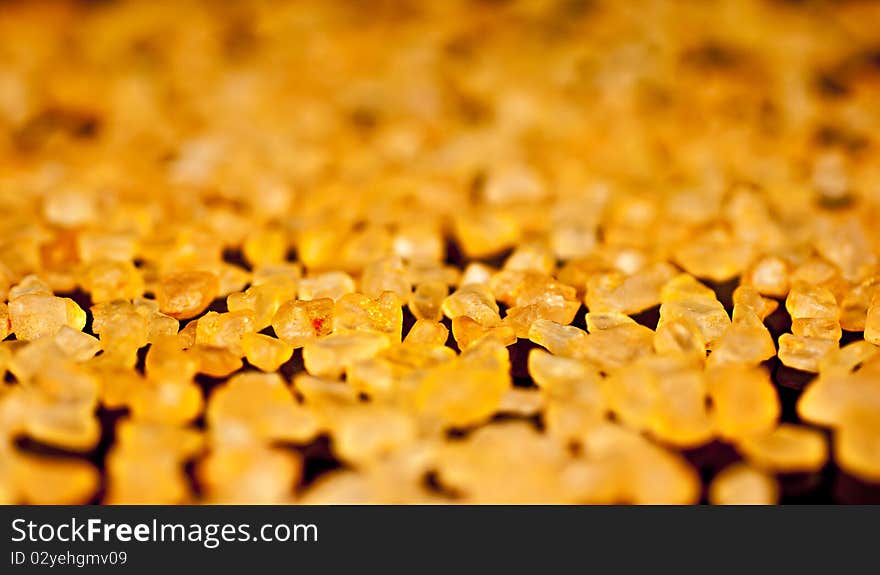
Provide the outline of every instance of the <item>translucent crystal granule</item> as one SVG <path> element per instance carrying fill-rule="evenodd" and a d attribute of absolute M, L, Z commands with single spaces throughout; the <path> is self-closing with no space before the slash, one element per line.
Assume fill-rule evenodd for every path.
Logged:
<path fill-rule="evenodd" d="M 363 11 L 355 20 L 339 2 L 219 3 L 197 0 L 145 12 L 138 3 L 39 2 L 13 2 L 0 28 L 0 503 L 660 503 L 767 504 L 823 498 L 852 501 L 880 487 L 880 234 L 876 222 L 880 174 L 872 155 L 879 131 L 875 29 L 880 5 L 841 6 L 846 36 L 829 27 L 823 2 L 792 7 L 754 0 L 703 3 L 579 2 L 419 3 L 417 9 Z"/>

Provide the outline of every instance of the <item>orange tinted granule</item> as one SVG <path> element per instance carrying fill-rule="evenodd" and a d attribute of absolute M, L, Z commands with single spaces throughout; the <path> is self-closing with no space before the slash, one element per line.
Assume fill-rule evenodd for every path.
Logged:
<path fill-rule="evenodd" d="M 781 4 L 759 0 L 716 0 L 709 2 L 397 1 L 369 7 L 327 1 L 218 3 L 198 0 L 146 7 L 141 2 L 11 1 L 0 23 L 0 503 L 558 503 L 769 504 L 793 499 L 788 474 L 803 475 L 832 498 L 860 497 L 822 483 L 842 474 L 868 492 L 880 485 L 880 265 L 877 221 L 880 172 L 873 161 L 880 127 L 875 38 L 880 6 L 858 2 Z"/>

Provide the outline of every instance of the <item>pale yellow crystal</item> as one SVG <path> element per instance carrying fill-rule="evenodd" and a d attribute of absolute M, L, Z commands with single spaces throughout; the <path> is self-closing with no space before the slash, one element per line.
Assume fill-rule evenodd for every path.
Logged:
<path fill-rule="evenodd" d="M 403 341 L 407 343 L 427 345 L 444 345 L 448 339 L 449 331 L 445 325 L 439 322 L 422 319 L 417 319 Z"/>
<path fill-rule="evenodd" d="M 90 293 L 91 299 L 94 303 L 98 303 L 110 301 L 117 299 L 125 299 L 129 300 L 140 297 L 144 291 L 144 282 L 139 272 L 131 262 L 125 261 L 98 260 L 86 266 L 82 273 L 81 283 L 84 289 Z"/>
<path fill-rule="evenodd" d="M 245 311 L 249 310 L 253 312 L 255 329 L 260 330 L 264 329 L 270 325 L 278 310 L 284 303 L 294 299 L 296 295 L 296 283 L 287 281 L 267 281 L 258 285 L 253 285 L 243 292 L 232 293 L 227 298 L 227 308 L 230 312 Z"/>
<path fill-rule="evenodd" d="M 509 358 L 506 348 L 500 343 L 491 339 L 485 339 L 467 350 L 455 361 L 444 363 L 425 371 L 418 384 L 414 399 L 416 408 L 424 417 L 437 419 L 441 425 L 462 426 L 479 423 L 495 413 L 504 395 L 511 386 L 511 377 L 509 371 Z"/>
<path fill-rule="evenodd" d="M 401 302 L 405 302 L 409 299 L 412 288 L 403 263 L 399 257 L 391 257 L 378 260 L 364 268 L 360 281 L 362 293 L 373 298 L 378 298 L 385 292 L 393 292 Z"/>
<path fill-rule="evenodd" d="M 587 281 L 585 303 L 590 312 L 616 312 L 628 314 L 638 313 L 660 303 L 660 293 L 663 286 L 676 275 L 674 266 L 662 262 L 647 266 L 628 276 L 620 272 L 615 271 L 594 275 Z"/>
<path fill-rule="evenodd" d="M 788 334 L 783 334 L 778 341 L 779 346 L 778 357 L 784 365 L 808 372 L 817 372 L 824 357 L 833 350 L 838 348 L 837 341 L 823 338 L 815 338 L 799 336 Z"/>
<path fill-rule="evenodd" d="M 709 489 L 709 503 L 716 505 L 772 505 L 778 502 L 778 487 L 774 477 L 764 472 L 744 464 L 734 464 L 725 468 L 713 479 Z"/>
<path fill-rule="evenodd" d="M 325 298 L 336 300 L 346 294 L 355 292 L 356 287 L 353 278 L 345 272 L 337 271 L 332 272 L 328 272 L 303 278 L 300 282 L 298 292 L 299 298 L 303 300 L 315 300 Z"/>
<path fill-rule="evenodd" d="M 363 294 L 353 293 L 344 295 L 336 301 L 333 313 L 333 330 L 338 333 L 349 331 L 360 331 L 380 333 L 388 336 L 390 340 L 397 342 L 401 341 L 403 316 L 401 307 L 402 302 L 394 292 L 385 291 L 375 299 Z"/>
<path fill-rule="evenodd" d="M 213 451 L 200 461 L 197 471 L 197 475 L 205 489 L 207 501 L 218 503 L 278 504 L 291 502 L 295 485 L 302 471 L 302 464 L 295 454 L 281 449 L 261 446 L 250 446 L 245 448 L 232 448 Z"/>
<path fill-rule="evenodd" d="M 781 258 L 774 256 L 765 256 L 754 263 L 745 273 L 742 281 L 743 285 L 753 286 L 762 295 L 779 298 L 785 297 L 788 293 L 790 272 L 788 264 Z"/>
<path fill-rule="evenodd" d="M 250 264 L 254 266 L 275 264 L 282 263 L 285 259 L 288 246 L 287 238 L 284 230 L 274 227 L 256 229 L 250 233 L 243 243 L 243 254 Z"/>
<path fill-rule="evenodd" d="M 691 321 L 685 318 L 678 318 L 665 322 L 657 328 L 653 338 L 653 344 L 655 352 L 660 355 L 686 357 L 702 363 L 706 356 L 706 346 L 701 332 Z"/>
<path fill-rule="evenodd" d="M 660 318 L 658 324 L 658 329 L 666 322 L 679 319 L 689 320 L 699 331 L 709 350 L 715 341 L 720 338 L 731 322 L 730 318 L 722 305 L 716 298 L 714 293 L 691 276 L 682 274 L 667 282 L 662 289 L 661 296 Z"/>
<path fill-rule="evenodd" d="M 843 415 L 841 428 L 836 431 L 834 438 L 834 453 L 835 459 L 840 466 L 848 472 L 867 481 L 874 482 L 880 481 L 880 428 L 877 417 L 879 412 L 876 403 L 870 407 L 852 405 Z"/>
<path fill-rule="evenodd" d="M 78 331 L 82 330 L 86 322 L 86 313 L 73 300 L 42 293 L 29 293 L 10 300 L 8 304 L 8 311 L 11 331 L 15 334 L 17 339 L 27 341 L 34 340 L 44 336 L 53 336 L 64 326 L 68 326 Z"/>
<path fill-rule="evenodd" d="M 707 371 L 706 376 L 708 393 L 712 403 L 711 411 L 716 431 L 721 437 L 729 440 L 765 433 L 774 427 L 779 418 L 781 409 L 779 399 L 767 372 L 763 368 L 732 365 L 721 367 L 713 367 Z"/>
<path fill-rule="evenodd" d="M 442 310 L 445 316 L 451 319 L 458 317 L 465 316 L 487 327 L 495 326 L 501 323 L 498 306 L 494 298 L 487 288 L 477 284 L 467 284 L 462 286 L 442 301 Z"/>
<path fill-rule="evenodd" d="M 296 348 L 301 347 L 316 338 L 330 334 L 333 328 L 334 301 L 329 298 L 321 298 L 308 301 L 290 301 L 282 305 L 276 313 L 272 321 L 272 326 L 277 336 Z"/>
<path fill-rule="evenodd" d="M 385 334 L 371 332 L 359 331 L 346 333 L 332 334 L 312 342 L 306 343 L 303 349 L 303 359 L 306 370 L 311 374 L 323 377 L 338 377 L 342 375 L 346 368 L 361 360 L 374 356 L 382 350 L 390 346 L 391 342 Z"/>
<path fill-rule="evenodd" d="M 216 445 L 230 446 L 251 444 L 255 441 L 285 441 L 303 443 L 309 441 L 319 432 L 320 424 L 318 417 L 309 409 L 297 403 L 290 390 L 279 375 L 274 373 L 262 374 L 250 372 L 238 374 L 216 389 L 210 398 L 206 412 L 206 416 L 210 429 L 212 442 Z"/>
<path fill-rule="evenodd" d="M 546 503 L 550 501 L 565 502 L 559 499 L 563 494 L 556 487 L 559 475 L 566 461 L 565 452 L 562 445 L 553 439 L 538 433 L 524 422 L 509 422 L 486 426 L 478 430 L 464 442 L 448 443 L 441 452 L 439 459 L 439 472 L 443 482 L 464 492 L 471 503 L 500 504 Z"/>
<path fill-rule="evenodd" d="M 573 326 L 564 326 L 551 321 L 541 319 L 532 323 L 529 333 L 529 339 L 533 342 L 542 346 L 555 355 L 570 357 L 584 357 L 586 352 L 588 333 L 581 329 Z"/>
<path fill-rule="evenodd" d="M 493 339 L 506 346 L 514 344 L 517 340 L 517 336 L 515 330 L 507 324 L 485 327 L 475 320 L 467 316 L 457 316 L 452 321 L 452 333 L 460 350 L 464 350 L 485 339 L 489 338 Z"/>
<path fill-rule="evenodd" d="M 157 287 L 156 298 L 159 303 L 160 311 L 176 319 L 186 319 L 196 316 L 206 309 L 219 292 L 219 283 L 216 275 L 208 272 L 189 271 L 169 274 L 162 277 Z"/>
<path fill-rule="evenodd" d="M 196 335 L 196 344 L 217 347 L 224 347 L 241 358 L 244 354 L 242 346 L 242 339 L 245 335 L 256 331 L 256 321 L 254 312 L 250 308 L 237 311 L 224 313 L 208 312 L 198 320 Z"/>
<path fill-rule="evenodd" d="M 473 258 L 479 258 L 493 255 L 514 244 L 521 234 L 520 225 L 513 219 L 507 215 L 488 209 L 468 210 L 461 213 L 455 217 L 454 222 L 455 233 L 466 255 Z"/>
<path fill-rule="evenodd" d="M 364 465 L 372 461 L 390 454 L 415 440 L 417 431 L 416 423 L 412 416 L 400 410 L 383 406 L 365 406 L 344 410 L 334 423 L 332 433 L 334 450 L 343 460 L 356 464 Z M 382 421 L 381 426 L 375 423 Z"/>
<path fill-rule="evenodd" d="M 12 462 L 15 482 L 21 495 L 21 503 L 36 505 L 74 505 L 87 503 L 97 490 L 100 483 L 100 474 L 90 463 L 79 460 L 60 460 L 41 457 L 17 455 Z"/>
<path fill-rule="evenodd" d="M 262 334 L 250 332 L 242 336 L 241 344 L 245 356 L 250 364 L 265 372 L 273 372 L 277 370 L 292 357 L 293 347 L 281 340 Z"/>
<path fill-rule="evenodd" d="M 783 424 L 770 432 L 744 437 L 738 441 L 737 447 L 749 461 L 760 468 L 778 472 L 807 472 L 819 470 L 826 462 L 828 455 L 828 449 L 825 438 L 819 430 L 788 424 Z"/>
<path fill-rule="evenodd" d="M 448 286 L 443 282 L 436 281 L 417 284 L 413 292 L 409 297 L 408 306 L 413 315 L 419 320 L 440 321 L 443 317 L 443 312 L 441 308 L 443 301 L 448 296 Z"/>

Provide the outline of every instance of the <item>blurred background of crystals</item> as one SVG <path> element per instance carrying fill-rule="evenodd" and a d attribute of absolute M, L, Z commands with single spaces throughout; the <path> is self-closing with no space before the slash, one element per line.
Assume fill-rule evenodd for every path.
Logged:
<path fill-rule="evenodd" d="M 0 336 L 0 502 L 568 502 L 878 502 L 880 474 L 880 311 L 877 222 L 880 181 L 875 134 L 880 133 L 880 4 L 866 1 L 668 1 L 552 0 L 149 2 L 107 0 L 87 2 L 0 2 Z"/>

